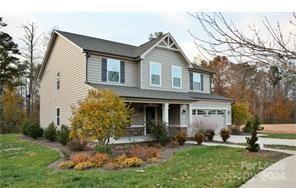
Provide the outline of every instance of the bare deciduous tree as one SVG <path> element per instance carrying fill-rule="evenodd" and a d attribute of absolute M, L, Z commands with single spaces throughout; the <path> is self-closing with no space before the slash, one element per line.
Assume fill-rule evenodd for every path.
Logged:
<path fill-rule="evenodd" d="M 292 14 L 290 22 L 295 28 L 294 30 L 284 34 L 278 21 L 275 27 L 273 26 L 266 16 L 263 22 L 263 28 L 265 29 L 263 32 L 254 25 L 253 27 L 249 26 L 250 32 L 253 35 L 250 37 L 238 29 L 236 25 L 232 22 L 227 21 L 221 13 L 205 14 L 207 13 L 197 13 L 195 14 L 189 13 L 192 17 L 196 18 L 210 39 L 206 40 L 198 37 L 192 33 L 190 34 L 197 40 L 196 44 L 199 49 L 206 52 L 210 55 L 214 57 L 218 55 L 223 55 L 231 58 L 235 58 L 240 62 L 243 60 L 247 62 L 251 61 L 258 63 L 263 66 L 276 66 L 280 68 L 296 70 L 296 17 L 296 13 Z M 268 35 L 264 38 L 263 34 Z"/>
<path fill-rule="evenodd" d="M 28 60 L 27 71 L 27 75 L 29 82 L 29 92 L 27 102 L 27 113 L 28 117 L 32 117 L 34 101 L 34 97 L 36 94 L 36 88 L 35 88 L 37 85 L 35 79 L 35 75 L 37 64 L 36 60 L 39 58 L 36 53 L 37 51 L 37 46 L 41 35 L 37 36 L 37 28 L 38 28 L 37 24 L 36 24 L 32 22 L 22 26 L 22 27 L 24 31 L 24 37 L 19 39 L 24 43 L 24 47 L 22 49 L 22 56 Z"/>

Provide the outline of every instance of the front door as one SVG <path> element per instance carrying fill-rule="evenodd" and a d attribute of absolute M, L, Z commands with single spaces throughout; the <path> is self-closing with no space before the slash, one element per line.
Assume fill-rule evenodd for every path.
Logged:
<path fill-rule="evenodd" d="M 151 132 L 151 124 L 155 124 L 156 122 L 156 107 L 146 107 L 146 134 L 150 134 Z"/>

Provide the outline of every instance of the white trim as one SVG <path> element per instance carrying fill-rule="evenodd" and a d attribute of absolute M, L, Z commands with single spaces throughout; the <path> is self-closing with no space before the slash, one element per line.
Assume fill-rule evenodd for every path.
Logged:
<path fill-rule="evenodd" d="M 172 124 L 174 125 L 170 124 L 169 126 L 171 127 L 180 128 L 187 128 L 189 126 L 185 124 L 178 125 Z"/>
<path fill-rule="evenodd" d="M 174 89 L 182 89 L 182 71 L 183 71 L 181 66 L 173 65 L 171 65 L 171 85 L 172 83 L 171 87 Z M 180 87 L 178 87 L 174 86 L 173 81 L 173 77 L 174 79 L 173 74 L 173 69 L 175 68 L 180 69 Z"/>
<path fill-rule="evenodd" d="M 131 126 L 127 128 L 144 128 L 146 126 L 144 125 L 131 125 Z"/>
<path fill-rule="evenodd" d="M 157 87 L 161 87 L 162 85 L 162 64 L 158 62 L 150 61 L 149 64 L 149 77 L 150 81 L 149 79 L 150 86 Z M 152 80 L 151 77 L 152 79 L 151 74 L 152 76 L 151 71 L 151 66 L 152 64 L 157 65 L 161 66 L 160 67 L 160 84 L 159 85 L 155 84 L 152 84 Z"/>

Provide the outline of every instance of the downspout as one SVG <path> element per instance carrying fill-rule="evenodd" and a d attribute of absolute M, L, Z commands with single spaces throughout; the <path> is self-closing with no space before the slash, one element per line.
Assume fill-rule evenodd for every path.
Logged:
<path fill-rule="evenodd" d="M 86 64 L 85 63 L 86 67 L 86 72 L 85 76 L 86 74 L 86 78 L 85 82 L 88 83 L 88 60 L 89 56 L 90 56 L 88 52 L 85 52 Z"/>

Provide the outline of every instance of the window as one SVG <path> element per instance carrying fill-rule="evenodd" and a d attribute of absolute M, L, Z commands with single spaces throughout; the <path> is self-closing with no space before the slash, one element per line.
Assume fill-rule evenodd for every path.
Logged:
<path fill-rule="evenodd" d="M 60 108 L 57 108 L 57 113 L 56 111 L 57 115 L 56 113 L 57 118 L 57 122 L 56 123 L 58 127 L 60 124 Z"/>
<path fill-rule="evenodd" d="M 172 66 L 172 87 L 175 88 L 179 88 L 183 87 L 181 85 L 182 72 L 182 68 L 178 66 Z"/>
<path fill-rule="evenodd" d="M 111 59 L 107 59 L 107 77 L 109 82 L 119 82 L 120 80 L 120 62 L 119 60 Z"/>
<path fill-rule="evenodd" d="M 217 110 L 217 114 L 220 115 L 224 115 L 225 113 L 225 111 L 223 110 Z"/>
<path fill-rule="evenodd" d="M 160 63 L 156 63 L 152 62 L 154 63 L 150 63 L 150 85 L 157 86 L 161 86 L 161 65 Z"/>
<path fill-rule="evenodd" d="M 60 72 L 58 72 L 57 75 L 56 80 L 57 78 L 57 84 L 56 82 L 57 86 L 57 90 L 61 89 L 60 88 Z"/>
<path fill-rule="evenodd" d="M 197 114 L 200 115 L 206 115 L 206 111 L 204 110 L 197 110 Z"/>
<path fill-rule="evenodd" d="M 201 89 L 201 75 L 198 73 L 193 73 L 193 90 L 196 90 L 200 91 Z"/>
<path fill-rule="evenodd" d="M 215 115 L 216 114 L 216 110 L 209 110 L 208 113 L 208 115 Z"/>
<path fill-rule="evenodd" d="M 196 110 L 192 110 L 192 115 L 196 115 Z"/>

